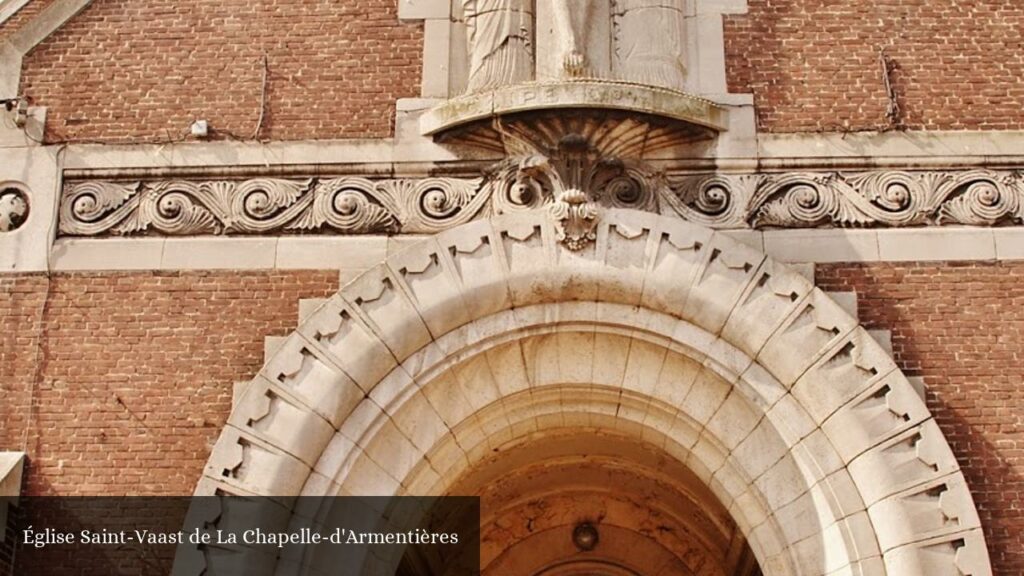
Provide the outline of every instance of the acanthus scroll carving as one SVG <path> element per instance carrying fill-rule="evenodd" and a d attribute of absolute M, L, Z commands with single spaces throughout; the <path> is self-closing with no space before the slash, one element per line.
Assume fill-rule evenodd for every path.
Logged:
<path fill-rule="evenodd" d="M 543 152 L 535 148 L 536 152 L 504 163 L 493 178 L 493 211 L 499 214 L 545 206 L 553 220 L 560 242 L 572 251 L 581 250 L 596 239 L 596 231 L 601 207 L 638 209 L 654 212 L 659 212 L 658 192 L 664 181 L 638 163 L 630 163 L 598 151 L 581 135 L 569 134 L 560 139 L 553 150 Z"/>
<path fill-rule="evenodd" d="M 206 181 L 172 180 L 128 183 L 89 181 L 66 185 L 61 201 L 59 231 L 64 236 L 131 235 L 155 234 L 166 235 L 238 234 L 333 232 L 345 234 L 396 233 L 433 233 L 470 220 L 485 206 L 487 196 L 481 192 L 482 178 L 372 179 L 350 176 L 330 179 L 253 179 L 241 181 Z"/>
<path fill-rule="evenodd" d="M 965 171 L 927 171 L 807 172 L 734 175 L 690 175 L 674 178 L 672 183 L 673 193 L 668 198 L 672 207 L 683 217 L 713 226 L 727 228 L 897 227 L 952 225 L 994 226 L 1024 223 L 1024 174 L 1015 170 L 979 170 Z"/>
<path fill-rule="evenodd" d="M 374 178 L 344 175 L 322 178 L 258 178 L 234 181 L 223 180 L 67 181 L 61 198 L 59 229 L 60 236 L 319 234 L 435 233 L 474 219 L 523 210 L 544 209 L 551 215 L 567 247 L 579 249 L 588 245 L 603 208 L 623 208 L 670 214 L 716 229 L 910 227 L 954 225 L 1003 226 L 1024 225 L 1024 173 L 1018 170 L 918 171 L 883 170 L 854 172 L 812 171 L 781 173 L 746 173 L 664 174 L 640 162 L 624 160 L 596 149 L 571 134 L 548 149 L 522 149 L 521 155 L 481 169 L 482 177 Z"/>

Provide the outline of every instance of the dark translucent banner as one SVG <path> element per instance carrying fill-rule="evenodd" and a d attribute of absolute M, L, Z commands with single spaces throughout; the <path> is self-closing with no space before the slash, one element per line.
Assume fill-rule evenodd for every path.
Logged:
<path fill-rule="evenodd" d="M 11 506 L 9 538 L 14 534 L 14 574 L 29 576 L 162 576 L 363 575 L 386 576 L 479 575 L 479 499 L 466 497 L 385 497 L 281 498 L 226 496 L 186 498 L 116 497 L 92 498 L 21 498 L 17 503 L 0 501 L 0 505 Z"/>

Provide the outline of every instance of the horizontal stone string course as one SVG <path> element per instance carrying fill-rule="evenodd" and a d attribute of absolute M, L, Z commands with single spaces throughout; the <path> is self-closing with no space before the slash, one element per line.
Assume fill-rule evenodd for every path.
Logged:
<path fill-rule="evenodd" d="M 59 235 L 65 237 L 296 234 L 367 234 L 436 233 L 476 219 L 558 203 L 558 181 L 529 158 L 513 158 L 485 172 L 485 177 L 371 178 L 356 176 L 230 180 L 181 179 L 121 181 L 99 180 L 69 180 L 61 194 Z M 592 179 L 595 189 L 587 192 L 603 208 L 629 208 L 679 217 L 714 229 L 906 227 L 954 225 L 985 226 L 1019 226 L 1024 224 L 1024 174 L 1019 170 L 809 172 L 665 175 L 639 163 L 612 167 L 614 174 L 603 163 L 601 177 Z"/>

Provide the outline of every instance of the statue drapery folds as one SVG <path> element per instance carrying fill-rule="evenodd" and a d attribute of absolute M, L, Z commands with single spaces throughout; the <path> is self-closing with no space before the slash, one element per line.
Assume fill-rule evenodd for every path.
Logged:
<path fill-rule="evenodd" d="M 484 91 L 502 86 L 530 81 L 534 76 L 534 21 L 533 0 L 463 0 L 463 9 L 467 27 L 470 52 L 469 92 Z"/>
<path fill-rule="evenodd" d="M 556 53 L 542 54 L 537 52 L 535 0 L 462 0 L 463 12 L 468 33 L 469 65 L 468 92 L 473 93 L 536 80 L 537 59 L 555 63 L 558 78 L 601 77 L 610 74 L 610 78 L 682 90 L 685 80 L 685 23 L 682 0 L 536 0 L 550 3 L 551 24 L 557 37 Z M 596 14 L 611 15 L 613 32 L 609 38 L 596 41 L 612 51 L 614 64 L 611 71 L 594 71 L 585 47 L 594 45 L 589 36 L 593 28 L 591 20 Z M 593 9 L 601 1 L 610 3 L 600 11 Z"/>
<path fill-rule="evenodd" d="M 615 72 L 619 79 L 645 84 L 682 89 L 685 81 L 685 22 L 682 1 L 674 2 L 670 0 L 613 0 Z"/>

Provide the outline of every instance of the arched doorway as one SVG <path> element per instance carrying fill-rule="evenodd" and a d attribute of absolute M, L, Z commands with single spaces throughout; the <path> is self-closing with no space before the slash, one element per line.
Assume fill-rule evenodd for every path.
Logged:
<path fill-rule="evenodd" d="M 984 575 L 991 571 L 973 501 L 949 447 L 925 406 L 883 349 L 836 304 L 804 278 L 758 253 L 702 227 L 654 214 L 612 209 L 602 215 L 594 242 L 575 252 L 559 246 L 557 229 L 543 210 L 467 224 L 424 241 L 354 280 L 298 328 L 249 386 L 215 448 L 196 494 L 355 495 L 478 493 L 485 497 L 483 562 L 526 574 L 621 573 L 766 574 Z M 573 552 L 572 528 L 590 522 L 606 535 L 590 555 Z M 549 551 L 525 563 L 520 547 Z M 644 493 L 669 494 L 663 503 L 644 503 Z M 748 545 L 757 565 L 744 559 Z"/>

